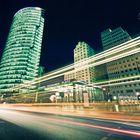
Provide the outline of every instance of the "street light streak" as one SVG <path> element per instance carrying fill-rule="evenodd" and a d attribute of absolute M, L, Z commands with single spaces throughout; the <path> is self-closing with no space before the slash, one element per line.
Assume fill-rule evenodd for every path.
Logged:
<path fill-rule="evenodd" d="M 61 76 L 66 75 L 64 74 L 74 73 L 81 70 L 86 69 L 86 68 L 96 66 L 110 62 L 118 59 L 123 58 L 130 55 L 135 54 L 140 52 L 140 49 L 138 45 L 140 44 L 140 37 L 135 38 L 127 42 L 110 49 L 95 55 L 83 61 L 78 63 L 72 64 L 69 65 L 53 71 L 41 77 L 37 78 L 34 81 L 30 81 L 19 85 L 11 89 L 16 89 L 24 87 L 27 87 L 33 84 L 38 84 L 36 83 L 42 82 L 46 80 L 48 80 Z M 136 48 L 128 52 L 122 52 L 121 54 L 114 56 L 109 57 L 108 59 L 109 55 L 114 55 L 112 54 L 118 53 L 127 49 L 129 49 L 136 46 Z M 74 68 L 78 65 L 80 65 L 80 68 Z M 95 61 L 99 61 L 100 62 L 95 62 Z M 94 62 L 93 63 L 93 64 L 90 63 Z M 102 59 L 104 60 L 99 60 Z M 99 83 L 94 83 L 97 84 Z"/>
<path fill-rule="evenodd" d="M 73 125 L 85 127 L 96 129 L 98 129 L 108 131 L 110 132 L 111 131 L 115 133 L 121 134 L 130 135 L 134 137 L 140 137 L 140 133 L 139 131 L 129 130 L 120 129 L 103 126 L 90 124 L 88 124 L 80 122 L 76 122 L 71 120 L 70 122 L 70 120 L 48 117 L 50 116 L 46 117 L 40 116 L 26 113 L 22 112 L 15 111 L 3 110 L 2 108 L 1 112 L 0 117 L 4 120 L 8 121 L 21 126 L 24 127 L 30 127 L 30 129 L 35 129 L 37 124 L 40 128 L 43 124 L 44 128 L 45 126 L 46 128 L 49 121 L 52 125 L 62 124 L 60 125 L 65 126 L 65 124 Z M 23 110 L 24 112 L 24 107 Z M 31 113 L 30 110 L 29 112 Z M 13 116 L 15 117 L 12 117 Z"/>
<path fill-rule="evenodd" d="M 63 124 L 63 123 L 67 123 L 71 125 L 76 125 L 86 127 L 92 128 L 99 129 L 107 131 L 112 131 L 116 133 L 120 133 L 129 135 L 134 136 L 139 136 L 140 138 L 140 132 L 136 131 L 138 132 L 134 131 L 126 130 L 114 128 L 102 126 L 96 125 L 88 124 L 77 122 L 70 121 L 66 120 L 54 119 L 50 118 L 52 119 L 48 118 L 50 120 L 53 122 L 57 122 L 55 121 L 60 122 Z"/>
<path fill-rule="evenodd" d="M 88 63 L 91 61 L 94 61 L 100 59 L 101 58 L 108 57 L 109 54 L 111 54 L 111 55 L 115 53 L 113 52 L 117 53 L 116 52 L 120 52 L 120 47 L 119 50 L 115 52 L 116 51 L 112 50 L 112 52 L 109 52 L 105 53 L 105 51 L 100 54 L 100 53 L 96 55 L 93 56 L 93 58 L 89 57 L 88 60 L 87 64 Z M 61 68 L 60 72 L 58 68 L 58 71 L 54 72 L 53 72 L 50 74 L 44 75 L 46 76 L 50 76 L 54 74 L 58 73 L 65 70 L 65 71 L 71 68 L 73 68 L 74 65 L 73 64 L 66 66 L 65 65 L 64 69 Z M 126 48 L 130 48 L 140 44 L 140 43 L 139 39 L 136 44 L 136 42 L 133 43 L 133 45 L 128 44 L 127 46 L 123 46 L 121 50 L 125 50 Z M 140 37 L 137 38 L 140 39 Z M 40 77 L 43 78 L 45 77 Z M 138 50 L 139 52 L 139 49 Z"/>
<path fill-rule="evenodd" d="M 82 70 L 86 68 L 95 66 L 103 64 L 114 60 L 119 59 L 123 57 L 129 56 L 129 55 L 140 52 L 140 49 L 136 49 L 138 50 L 132 51 L 133 52 L 123 54 L 112 58 L 106 59 L 108 60 L 103 60 L 99 62 L 94 62 L 96 63 L 82 66 L 81 67 L 71 71 L 70 73 L 76 72 Z M 32 82 L 29 84 L 35 84 L 39 82 L 43 82 L 41 81 L 52 79 L 57 77 L 62 76 L 68 73 L 67 72 L 63 73 L 53 76 L 49 77 L 49 74 L 48 77 L 49 78 L 43 79 L 39 81 L 39 78 L 38 81 Z M 23 86 L 26 86 L 26 82 L 25 85 Z"/>
<path fill-rule="evenodd" d="M 102 58 L 109 57 L 107 56 L 112 55 L 116 53 L 120 53 L 120 52 L 125 50 L 129 48 L 131 48 L 135 46 L 140 44 L 140 42 L 136 43 L 135 43 L 132 45 L 129 44 L 129 46 L 123 46 L 122 50 L 120 47 L 119 50 L 115 51 L 117 50 L 112 50 L 112 52 L 105 52 L 107 53 L 103 52 L 102 53 L 104 54 L 100 55 L 102 54 L 97 54 L 100 56 L 96 56 L 96 55 L 92 57 L 94 58 L 89 57 L 90 61 L 93 61 L 98 60 Z"/>
<path fill-rule="evenodd" d="M 118 133 L 121 133 L 134 136 L 139 136 L 140 138 L 140 132 L 131 131 L 119 129 L 107 127 L 100 126 L 87 124 L 81 124 L 83 123 L 77 125 L 83 126 L 86 126 L 91 128 L 95 128 L 104 130 L 111 131 Z"/>
<path fill-rule="evenodd" d="M 130 40 L 126 42 L 116 46 L 115 46 L 112 48 L 105 50 L 104 52 L 99 53 L 99 56 L 100 54 L 103 54 L 109 51 L 119 48 L 118 49 L 120 48 L 123 47 L 128 44 L 128 45 L 131 45 L 129 43 L 135 41 L 135 44 L 136 42 L 139 42 L 140 37 L 139 37 Z M 131 43 L 132 44 L 132 43 Z M 98 55 L 98 54 L 97 55 Z"/>
<path fill-rule="evenodd" d="M 109 83 L 114 82 L 118 82 L 123 80 L 127 80 L 130 79 L 128 80 L 136 78 L 140 78 L 140 75 L 135 75 L 137 76 L 132 76 L 123 78 L 119 78 L 114 80 L 115 79 L 106 81 L 103 82 L 100 82 L 96 83 L 96 85 L 101 84 Z"/>
<path fill-rule="evenodd" d="M 103 87 L 108 86 L 120 85 L 125 84 L 135 83 L 140 82 L 140 80 L 137 80 L 133 81 L 128 81 L 124 82 L 114 83 L 113 84 L 108 82 L 108 83 L 104 85 L 100 85 Z"/>

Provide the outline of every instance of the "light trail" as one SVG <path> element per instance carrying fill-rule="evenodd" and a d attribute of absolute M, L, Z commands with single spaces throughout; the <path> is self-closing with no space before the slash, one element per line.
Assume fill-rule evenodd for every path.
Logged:
<path fill-rule="evenodd" d="M 137 38 L 127 42 L 133 42 L 132 43 L 124 46 L 122 45 L 121 45 L 114 47 L 118 49 L 116 50 L 118 51 L 114 51 L 114 48 L 110 49 L 106 51 L 105 51 L 93 56 L 93 57 L 88 58 L 88 60 L 86 60 L 86 62 L 83 60 L 79 61 L 78 63 L 72 64 L 69 65 L 59 69 L 55 70 L 51 72 L 46 75 L 42 76 L 44 77 L 37 78 L 38 80 L 47 77 L 45 76 L 50 76 L 56 74 L 67 70 L 72 69 L 76 66 L 76 64 L 82 63 L 84 61 L 83 65 L 85 63 L 90 63 L 92 61 L 98 60 L 102 58 L 107 57 L 111 54 L 111 55 L 117 52 L 120 52 L 122 50 L 126 50 L 127 48 L 131 48 L 135 46 L 140 44 L 140 39 L 139 41 L 140 37 Z M 121 48 L 117 48 L 117 47 L 121 46 L 123 47 Z M 131 41 L 136 41 L 134 42 Z M 125 42 L 124 44 L 126 44 Z M 110 51 L 112 52 L 109 52 Z"/>
<path fill-rule="evenodd" d="M 100 54 L 96 54 L 96 56 L 106 53 L 115 49 L 118 49 L 125 46 L 126 45 L 131 44 L 129 43 L 133 44 L 131 42 L 135 41 L 133 42 L 139 42 L 140 40 L 139 41 L 140 37 L 136 37 L 136 38 L 130 40 L 126 42 L 119 45 L 115 46 L 112 48 L 111 48 L 99 53 Z"/>
<path fill-rule="evenodd" d="M 105 52 L 107 53 L 104 52 L 101 56 L 101 54 L 98 56 L 95 55 L 93 58 L 89 58 L 91 62 L 92 61 L 98 61 L 96 60 L 100 61 L 98 60 L 103 59 L 110 56 L 111 55 L 115 55 L 117 53 L 121 53 L 121 51 L 126 51 L 126 50 L 136 46 L 140 44 L 140 40 L 138 43 L 134 43 L 133 45 L 123 46 L 123 48 L 119 48 L 116 52 L 116 50 L 112 50 L 111 52 Z"/>
<path fill-rule="evenodd" d="M 94 60 L 92 59 L 97 60 L 105 57 L 109 57 L 108 56 L 113 54 L 116 53 L 120 53 L 120 51 L 123 51 L 129 48 L 135 47 L 135 46 L 140 44 L 140 37 L 138 37 L 136 38 L 131 40 L 127 42 L 114 47 L 99 53 L 95 55 L 90 57 L 89 59 Z"/>
<path fill-rule="evenodd" d="M 132 51 L 131 50 L 128 54 L 128 52 L 121 54 L 117 56 L 115 56 L 111 58 L 107 58 L 104 60 L 98 61 L 100 62 L 95 62 L 92 64 L 90 64 L 82 66 L 81 67 L 76 69 L 71 72 L 74 72 L 79 71 L 89 67 L 92 67 L 107 63 L 113 61 L 117 60 L 121 58 L 123 58 L 127 56 L 129 56 L 133 54 L 139 53 L 140 52 L 140 48 L 137 49 Z"/>
<path fill-rule="evenodd" d="M 129 81 L 121 82 L 121 81 L 118 83 L 112 83 L 108 81 L 108 83 L 103 85 L 104 84 L 101 84 L 102 87 L 109 86 L 120 85 L 124 84 L 128 84 L 140 82 L 140 80 L 137 80 L 133 81 Z M 101 85 L 99 84 L 97 83 L 96 85 Z M 140 76 L 139 75 L 139 77 L 140 77 Z"/>
<path fill-rule="evenodd" d="M 14 111 L 6 110 L 1 110 L 1 112 L 0 117 L 4 120 L 8 121 L 21 126 L 25 128 L 30 128 L 32 130 L 40 131 L 42 130 L 41 127 L 46 128 L 48 127 L 48 122 L 52 124 L 54 126 L 58 124 L 64 127 L 65 129 L 65 125 L 74 126 L 78 126 L 101 130 L 118 134 L 123 134 L 135 137 L 140 137 L 140 131 L 128 130 L 121 129 L 110 127 L 98 125 L 89 124 L 81 122 L 78 122 L 70 120 L 55 118 L 49 117 L 45 117 L 38 115 L 29 114 L 25 112 L 24 114 L 24 110 L 23 108 L 23 112 Z M 36 127 L 37 126 L 39 127 Z"/>
<path fill-rule="evenodd" d="M 117 133 L 119 133 L 129 135 L 136 137 L 136 136 L 139 137 L 140 137 L 140 132 L 130 131 L 131 130 L 127 131 L 129 130 L 125 130 L 113 128 L 100 126 L 87 124 L 84 124 L 80 123 L 82 124 L 77 123 L 79 124 L 76 123 L 77 125 L 84 126 L 92 128 L 103 129 L 101 130 L 111 131 Z"/>
<path fill-rule="evenodd" d="M 128 80 L 129 78 L 129 80 L 133 79 L 140 78 L 140 75 L 135 75 L 137 76 L 132 76 L 128 77 L 115 79 L 101 82 L 98 82 L 95 84 L 99 85 L 97 84 L 102 84 L 114 82 L 119 82 L 123 80 Z"/>
<path fill-rule="evenodd" d="M 96 63 L 96 61 L 94 64 L 90 64 L 86 66 L 87 65 L 81 66 L 78 70 L 78 68 L 74 70 L 73 69 L 70 73 L 74 73 L 81 70 L 85 69 L 89 67 L 97 66 L 105 63 L 110 62 L 114 60 L 119 59 L 123 57 L 129 56 L 129 55 L 140 52 L 140 49 L 135 50 L 137 51 L 133 51 L 129 53 L 124 54 L 111 58 L 107 60 L 103 60 L 99 62 Z M 20 87 L 24 87 L 29 86 L 32 84 L 36 84 L 40 82 L 44 82 L 43 81 L 52 79 L 57 77 L 62 76 L 69 73 L 66 72 L 60 74 L 58 74 L 54 76 L 49 77 L 48 75 L 48 78 L 40 80 L 38 79 L 37 81 L 33 82 L 29 82 L 22 84 L 24 85 Z M 118 79 L 115 80 L 118 81 Z M 97 82 L 96 84 L 98 84 Z"/>
<path fill-rule="evenodd" d="M 24 87 L 27 87 L 33 84 L 36 84 L 42 82 L 46 80 L 48 80 L 61 76 L 79 71 L 87 68 L 96 66 L 100 65 L 113 61 L 129 56 L 140 52 L 140 47 L 137 45 L 140 45 L 140 37 L 135 38 L 127 42 L 117 46 L 105 51 L 95 55 L 87 59 L 86 59 L 74 64 L 71 64 L 67 66 L 61 68 L 53 71 L 41 77 L 37 78 L 33 81 L 26 82 L 17 86 L 11 89 L 13 90 Z M 112 56 L 113 55 L 117 54 L 116 53 L 120 53 L 120 51 L 124 51 L 131 48 L 133 48 L 134 49 L 126 52 L 122 52 L 122 54 L 118 54 L 116 56 Z M 74 68 L 78 66 L 79 66 L 80 64 L 80 68 Z M 104 60 L 99 60 L 102 59 Z M 98 61 L 100 62 L 95 62 Z M 93 61 L 93 65 L 92 63 Z M 97 82 L 96 84 L 98 84 Z M 110 56 L 111 54 L 111 57 Z"/>

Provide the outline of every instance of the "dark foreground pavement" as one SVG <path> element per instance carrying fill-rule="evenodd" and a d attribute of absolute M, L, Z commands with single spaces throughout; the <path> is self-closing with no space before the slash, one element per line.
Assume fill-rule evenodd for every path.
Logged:
<path fill-rule="evenodd" d="M 21 111 L 23 110 L 18 111 L 9 109 L 0 109 L 0 140 L 140 140 L 140 128 L 139 124 L 123 122 L 124 121 L 116 121 L 110 120 L 98 119 L 76 116 L 61 115 L 55 114 L 37 112 Z"/>
<path fill-rule="evenodd" d="M 8 122 L 4 120 L 1 120 L 0 118 L 0 140 L 42 140 L 46 138 L 44 137 L 43 136 L 36 133 L 30 130 L 19 126 L 13 123 Z"/>

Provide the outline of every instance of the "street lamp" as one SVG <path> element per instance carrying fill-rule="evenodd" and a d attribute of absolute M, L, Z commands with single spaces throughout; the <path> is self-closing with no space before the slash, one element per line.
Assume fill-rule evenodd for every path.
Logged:
<path fill-rule="evenodd" d="M 38 81 L 37 92 L 36 90 L 35 98 L 35 102 L 38 102 L 38 97 L 40 84 L 40 81 Z M 39 76 L 40 76 L 40 75 L 39 74 Z"/>
<path fill-rule="evenodd" d="M 104 96 L 104 100 L 107 101 L 108 101 L 108 94 L 106 93 L 107 89 L 106 88 L 102 88 Z"/>
<path fill-rule="evenodd" d="M 75 82 L 73 82 L 73 101 L 76 102 L 76 93 Z"/>
<path fill-rule="evenodd" d="M 137 99 L 140 100 L 140 92 L 136 92 Z"/>

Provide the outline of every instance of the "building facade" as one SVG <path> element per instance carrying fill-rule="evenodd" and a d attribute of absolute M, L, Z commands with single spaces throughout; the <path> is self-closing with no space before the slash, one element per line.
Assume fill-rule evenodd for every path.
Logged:
<path fill-rule="evenodd" d="M 94 71 L 95 71 L 94 67 L 88 67 L 88 61 L 89 57 L 93 56 L 94 55 L 94 51 L 87 43 L 83 42 L 78 42 L 78 44 L 77 44 L 75 49 L 74 50 L 74 71 L 72 72 L 70 72 L 64 76 L 64 80 L 70 80 L 75 79 L 77 81 L 82 81 L 88 83 L 92 83 L 95 79 Z M 83 66 L 85 67 L 81 69 L 81 66 Z"/>
<path fill-rule="evenodd" d="M 120 27 L 117 28 L 113 30 L 109 29 L 107 29 L 102 32 L 101 31 L 101 36 L 102 46 L 104 51 L 112 48 L 118 45 L 126 42 L 130 40 L 131 40 L 131 38 L 129 34 Z M 105 64 L 95 67 L 96 82 L 102 81 L 110 79 L 110 75 L 108 71 L 109 68 L 110 70 L 110 65 L 106 64 Z"/>
<path fill-rule="evenodd" d="M 135 94 L 140 93 L 140 87 L 139 89 L 140 83 L 140 82 L 133 82 L 128 78 L 130 78 L 140 75 L 140 67 L 139 63 L 140 59 L 140 52 L 136 53 L 120 59 L 118 59 L 114 61 L 106 63 L 106 67 L 103 68 L 107 70 L 108 80 L 112 80 L 123 79 L 124 77 L 124 82 L 125 80 L 126 84 L 118 84 L 107 87 L 109 93 L 116 95 L 119 97 L 128 96 L 138 96 Z M 118 53 L 118 55 L 121 54 L 121 48 L 124 44 L 125 47 L 134 45 L 135 47 L 135 48 L 139 48 L 139 45 L 135 45 L 137 43 L 132 43 L 133 41 L 134 40 L 134 42 L 138 42 L 137 40 L 131 38 L 129 34 L 120 27 L 116 29 L 112 31 L 113 30 L 108 29 L 105 31 L 101 33 L 101 37 L 102 41 L 103 49 L 109 51 L 115 51 L 120 48 L 120 53 Z M 137 78 L 134 78 L 133 81 L 137 80 Z M 116 83 L 118 82 L 117 80 Z M 130 80 L 131 82 L 129 82 Z"/>
<path fill-rule="evenodd" d="M 125 84 L 111 86 L 109 87 L 110 91 L 113 95 L 122 96 L 137 96 L 138 92 L 140 95 L 140 83 L 139 79 L 140 73 L 140 53 L 136 53 L 126 57 L 119 59 L 115 61 L 113 61 L 107 64 L 107 68 L 109 80 L 125 79 L 123 80 L 127 83 Z M 117 84 L 117 81 L 116 82 Z M 136 81 L 138 82 L 135 82 Z"/>
<path fill-rule="evenodd" d="M 40 8 L 36 7 L 28 7 L 20 10 L 14 15 L 13 20 L 7 40 L 5 48 L 2 57 L 0 65 L 0 90 L 1 92 L 5 92 L 9 91 L 9 88 L 11 88 L 16 85 L 28 80 L 33 80 L 38 74 L 40 58 L 41 49 L 43 33 L 44 23 L 44 10 Z"/>

